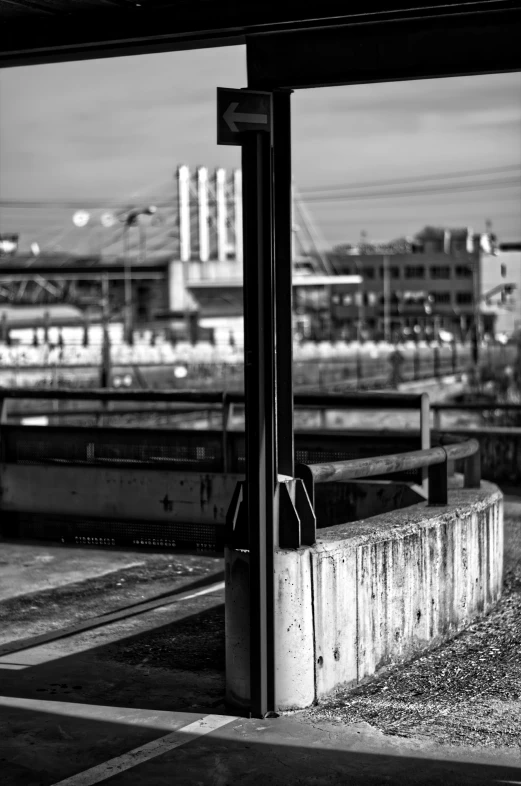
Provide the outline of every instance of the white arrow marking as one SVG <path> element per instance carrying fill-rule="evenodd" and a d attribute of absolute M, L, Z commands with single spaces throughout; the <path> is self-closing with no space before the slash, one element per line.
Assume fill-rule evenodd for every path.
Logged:
<path fill-rule="evenodd" d="M 230 104 L 223 117 L 231 131 L 234 133 L 239 130 L 235 124 L 237 122 L 247 123 L 264 124 L 268 124 L 268 116 L 265 114 L 256 114 L 235 112 L 240 103 L 236 102 Z"/>

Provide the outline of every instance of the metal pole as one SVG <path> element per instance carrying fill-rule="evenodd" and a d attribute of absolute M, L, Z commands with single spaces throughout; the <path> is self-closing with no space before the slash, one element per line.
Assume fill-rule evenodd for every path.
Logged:
<path fill-rule="evenodd" d="M 124 228 L 124 324 L 125 340 L 129 345 L 132 341 L 132 316 L 131 312 L 132 306 L 132 297 L 131 282 L 130 261 L 129 256 L 130 252 L 129 245 L 129 224 L 127 223 Z"/>
<path fill-rule="evenodd" d="M 479 256 L 474 260 L 472 268 L 473 276 L 473 320 L 474 322 L 472 336 L 472 352 L 473 362 L 476 367 L 479 363 L 480 355 L 480 343 L 481 337 L 480 324 L 479 279 Z"/>
<path fill-rule="evenodd" d="M 294 429 L 293 384 L 292 265 L 292 186 L 291 163 L 291 91 L 274 91 L 273 96 L 273 200 L 275 284 L 276 359 L 277 418 L 276 427 L 278 471 L 283 474 L 294 477 Z"/>
<path fill-rule="evenodd" d="M 108 328 L 109 324 L 109 284 L 108 275 L 104 274 L 102 278 L 102 358 L 101 377 L 100 384 L 101 388 L 109 388 L 111 381 L 111 367 L 110 344 L 110 340 Z"/>
<path fill-rule="evenodd" d="M 275 388 L 275 367 L 274 280 L 271 223 L 271 147 L 269 135 L 262 132 L 245 132 L 242 147 L 244 256 L 245 389 L 246 405 L 246 492 L 245 497 L 250 546 L 250 662 L 251 714 L 258 718 L 276 709 L 274 683 L 275 664 L 274 651 L 274 587 L 273 564 L 274 532 L 274 502 L 277 473 L 275 449 L 276 409 Z"/>
<path fill-rule="evenodd" d="M 390 290 L 389 259 L 389 255 L 384 255 L 383 262 L 384 282 L 384 338 L 389 344 L 391 341 L 391 331 L 390 308 L 390 298 L 391 294 Z"/>

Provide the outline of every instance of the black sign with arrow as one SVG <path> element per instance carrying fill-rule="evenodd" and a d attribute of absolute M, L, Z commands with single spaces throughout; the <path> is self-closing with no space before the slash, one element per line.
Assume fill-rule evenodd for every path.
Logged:
<path fill-rule="evenodd" d="M 267 92 L 221 88 L 217 88 L 217 145 L 241 145 L 241 132 L 248 131 L 264 131 L 271 134 L 271 93 Z"/>

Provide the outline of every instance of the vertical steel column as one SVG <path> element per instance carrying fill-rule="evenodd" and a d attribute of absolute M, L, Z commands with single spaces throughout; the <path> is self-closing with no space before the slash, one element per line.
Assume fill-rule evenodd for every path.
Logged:
<path fill-rule="evenodd" d="M 384 339 L 390 344 L 392 339 L 391 320 L 391 296 L 390 275 L 389 264 L 390 260 L 388 255 L 384 255 L 383 260 L 383 270 L 384 278 L 383 285 L 384 307 Z"/>
<path fill-rule="evenodd" d="M 273 269 L 271 188 L 272 184 L 271 143 L 269 133 L 244 132 L 242 146 L 244 262 L 245 387 L 246 413 L 246 492 L 245 497 L 250 547 L 250 661 L 251 715 L 261 718 L 275 709 L 274 672 L 274 588 L 273 565 L 274 531 L 274 501 L 277 472 L 275 444 L 276 413 L 275 376 L 274 274 Z"/>
<path fill-rule="evenodd" d="M 276 447 L 279 473 L 294 477 L 294 421 L 293 398 L 293 349 L 292 300 L 292 234 L 292 220 L 291 127 L 291 90 L 273 92 L 273 224 L 275 279 L 276 366 L 276 398 L 277 402 L 276 425 Z"/>

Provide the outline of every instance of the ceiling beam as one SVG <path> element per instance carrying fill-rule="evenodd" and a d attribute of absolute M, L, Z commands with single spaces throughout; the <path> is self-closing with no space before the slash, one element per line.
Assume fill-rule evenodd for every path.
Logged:
<path fill-rule="evenodd" d="M 319 30 L 325 27 L 373 21 L 386 22 L 397 18 L 428 17 L 455 12 L 463 8 L 469 14 L 484 8 L 512 7 L 512 0 L 476 0 L 464 3 L 459 0 L 423 0 L 357 0 L 347 3 L 343 0 L 324 0 L 319 4 L 304 4 L 299 0 L 282 0 L 278 3 L 267 3 L 263 0 L 249 0 L 245 2 L 232 2 L 225 0 L 147 0 L 115 9 L 103 3 L 91 2 L 88 7 L 69 3 L 66 10 L 54 9 L 54 17 L 40 13 L 21 2 L 19 12 L 9 11 L 2 15 L 2 0 L 0 0 L 0 21 L 2 28 L 2 48 L 0 54 L 0 67 L 15 66 L 230 45 L 244 44 L 248 35 L 281 33 L 298 30 Z M 40 0 L 40 5 L 52 7 L 52 3 Z"/>
<path fill-rule="evenodd" d="M 302 88 L 458 76 L 516 71 L 521 70 L 521 7 L 519 3 L 515 9 L 468 14 L 464 13 L 393 21 L 330 27 L 318 30 L 266 35 L 255 35 L 247 37 L 248 86 L 255 89 Z"/>

